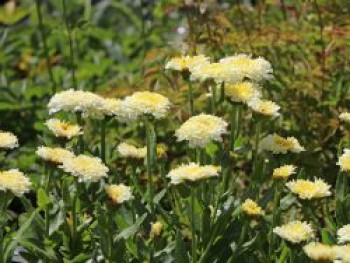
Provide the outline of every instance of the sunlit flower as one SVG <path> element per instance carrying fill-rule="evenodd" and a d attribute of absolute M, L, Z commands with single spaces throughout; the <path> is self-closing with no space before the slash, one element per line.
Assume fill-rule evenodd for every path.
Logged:
<path fill-rule="evenodd" d="M 263 214 L 264 213 L 262 209 L 257 203 L 250 199 L 246 199 L 242 205 L 242 208 L 243 212 L 250 216 L 259 216 Z"/>
<path fill-rule="evenodd" d="M 36 150 L 36 154 L 44 160 L 47 161 L 57 164 L 62 164 L 65 159 L 74 157 L 74 153 L 71 152 L 71 151 L 61 148 L 54 148 L 41 146 Z"/>
<path fill-rule="evenodd" d="M 131 189 L 129 186 L 125 186 L 124 184 L 117 184 L 119 185 L 111 184 L 113 185 L 108 185 L 105 187 L 106 193 L 109 199 L 111 199 L 113 203 L 118 204 L 120 204 L 126 201 L 132 200 L 134 198 L 132 194 Z"/>
<path fill-rule="evenodd" d="M 302 147 L 296 138 L 292 137 L 285 138 L 280 136 L 276 134 L 270 134 L 265 137 L 260 141 L 259 148 L 261 150 L 265 150 L 270 151 L 276 154 L 280 154 L 278 153 L 284 154 L 288 152 L 288 151 L 296 153 L 298 153 L 302 151 L 305 151 L 304 147 Z"/>
<path fill-rule="evenodd" d="M 300 179 L 291 181 L 285 184 L 290 189 L 290 191 L 295 194 L 298 195 L 299 198 L 304 199 L 314 199 L 326 197 L 331 195 L 330 188 L 331 186 L 326 183 L 321 179 L 316 178 L 313 182 L 309 180 Z"/>
<path fill-rule="evenodd" d="M 147 149 L 146 147 L 140 148 L 138 148 L 132 145 L 125 143 L 120 143 L 117 148 L 117 150 L 119 153 L 121 157 L 128 158 L 142 159 L 146 157 L 147 153 Z"/>
<path fill-rule="evenodd" d="M 338 161 L 337 164 L 338 165 L 340 166 L 341 171 L 350 171 L 350 149 L 344 149 L 344 151 L 343 155 L 340 156 Z"/>
<path fill-rule="evenodd" d="M 114 117 L 120 121 L 125 122 L 129 120 L 133 120 L 137 118 L 138 115 L 133 108 L 130 108 L 124 100 L 122 100 L 114 98 L 104 98 L 103 101 L 101 108 L 99 109 L 99 113 L 96 113 L 97 115 Z"/>
<path fill-rule="evenodd" d="M 45 123 L 49 130 L 51 130 L 56 137 L 62 137 L 67 139 L 71 139 L 71 138 L 76 136 L 82 134 L 82 132 L 80 126 L 75 124 L 71 124 L 61 120 L 53 118 L 46 121 L 46 123 Z"/>
<path fill-rule="evenodd" d="M 303 247 L 303 249 L 307 256 L 311 259 L 315 261 L 332 261 L 336 259 L 336 251 L 334 247 L 320 243 L 309 243 Z"/>
<path fill-rule="evenodd" d="M 337 259 L 342 260 L 339 262 L 344 263 L 350 263 L 350 245 L 344 245 L 342 246 L 335 246 L 336 255 Z"/>
<path fill-rule="evenodd" d="M 350 113 L 348 112 L 344 112 L 339 115 L 339 118 L 341 121 L 348 122 L 349 124 L 350 120 Z"/>
<path fill-rule="evenodd" d="M 338 241 L 339 243 L 343 243 L 350 242 L 350 224 L 346 224 L 348 225 L 345 225 L 337 231 Z"/>
<path fill-rule="evenodd" d="M 271 117 L 276 117 L 280 115 L 280 113 L 278 112 L 280 108 L 277 104 L 271 101 L 267 100 L 255 99 L 253 99 L 248 102 L 248 106 L 255 112 L 260 114 L 264 116 Z"/>
<path fill-rule="evenodd" d="M 233 68 L 237 68 L 241 71 L 241 75 L 245 78 L 258 82 L 271 79 L 272 77 L 273 70 L 270 63 L 266 60 L 264 58 L 260 57 L 253 59 L 250 55 L 242 54 L 238 54 L 238 55 L 227 57 L 220 60 L 220 63 L 225 64 Z"/>
<path fill-rule="evenodd" d="M 74 176 L 78 177 L 78 181 L 95 181 L 107 176 L 107 172 L 110 170 L 102 162 L 100 158 L 96 157 L 91 157 L 84 155 L 78 155 L 78 156 L 71 158 L 64 159 L 63 164 L 60 166 L 65 172 L 70 173 Z"/>
<path fill-rule="evenodd" d="M 81 113 L 85 116 L 91 116 L 96 115 L 103 106 L 104 101 L 103 98 L 91 92 L 78 90 L 69 89 L 71 90 L 62 91 L 54 95 L 50 100 L 48 104 L 49 113 L 52 114 L 60 111 L 77 112 Z"/>
<path fill-rule="evenodd" d="M 210 63 L 210 58 L 203 55 L 198 55 L 196 56 L 185 56 L 172 58 L 171 60 L 166 63 L 165 69 L 170 69 L 180 71 L 187 70 L 191 70 L 195 67 L 201 65 Z"/>
<path fill-rule="evenodd" d="M 218 117 L 212 115 L 200 114 L 201 115 L 194 116 L 189 119 L 184 123 L 181 126 L 175 133 L 178 141 L 182 141 L 186 140 L 189 141 L 189 147 L 193 148 L 196 147 L 204 147 L 212 141 L 222 141 L 221 135 L 227 133 L 226 127 L 227 129 L 227 123 L 222 119 Z"/>
<path fill-rule="evenodd" d="M 285 165 L 278 168 L 275 168 L 273 172 L 273 178 L 276 179 L 285 179 L 294 174 L 297 167 L 293 165 Z"/>
<path fill-rule="evenodd" d="M 306 241 L 310 239 L 314 236 L 314 232 L 312 228 L 308 223 L 299 221 L 293 221 L 282 226 L 274 227 L 273 232 L 282 238 L 292 243 L 300 243 L 304 241 Z"/>
<path fill-rule="evenodd" d="M 261 97 L 261 93 L 257 84 L 250 82 L 246 81 L 235 84 L 225 84 L 224 91 L 225 89 L 225 95 L 235 102 L 239 102 L 246 103 L 251 100 L 260 98 Z"/>
<path fill-rule="evenodd" d="M 178 184 L 182 183 L 186 181 L 194 182 L 206 179 L 212 177 L 216 177 L 218 176 L 220 171 L 220 167 L 211 165 L 207 165 L 201 166 L 198 164 L 194 163 L 190 163 L 188 164 L 182 165 L 170 171 L 167 177 L 171 179 L 171 184 Z"/>
<path fill-rule="evenodd" d="M 242 81 L 243 79 L 241 73 L 241 72 L 238 68 L 234 68 L 228 65 L 221 63 L 212 63 L 208 64 L 205 64 L 195 67 L 191 70 L 191 80 L 196 80 L 201 81 L 212 80 L 219 84 L 224 82 L 227 83 L 237 83 Z"/>
<path fill-rule="evenodd" d="M 161 233 L 163 228 L 163 224 L 159 221 L 155 221 L 157 222 L 151 224 L 151 226 L 150 237 L 153 238 L 160 236 Z"/>
<path fill-rule="evenodd" d="M 30 191 L 31 182 L 30 181 L 23 173 L 16 169 L 10 169 L 12 170 L 4 171 L 0 171 L 0 190 L 3 191 L 9 191 L 13 193 L 13 194 L 17 196 L 21 196 L 25 193 Z"/>
<path fill-rule="evenodd" d="M 9 132 L 1 132 L 0 130 L 0 148 L 11 149 L 18 147 L 18 138 L 13 134 Z"/>
<path fill-rule="evenodd" d="M 142 92 L 136 92 L 129 96 L 124 99 L 124 106 L 128 108 L 132 115 L 137 116 L 144 115 L 142 114 L 149 115 L 153 115 L 157 119 L 163 118 L 168 112 L 171 104 L 167 98 L 157 93 L 146 91 Z"/>

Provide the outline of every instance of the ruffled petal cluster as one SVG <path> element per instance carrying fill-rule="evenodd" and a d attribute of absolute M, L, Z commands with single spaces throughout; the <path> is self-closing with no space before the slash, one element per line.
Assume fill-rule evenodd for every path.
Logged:
<path fill-rule="evenodd" d="M 350 149 L 344 149 L 344 151 L 343 155 L 340 156 L 338 161 L 337 164 L 338 165 L 340 166 L 341 171 L 345 171 L 344 172 L 350 171 Z"/>
<path fill-rule="evenodd" d="M 293 221 L 291 222 L 281 226 L 275 227 L 273 230 L 274 233 L 284 239 L 290 242 L 295 244 L 303 242 L 308 240 L 314 237 L 314 232 L 312 228 L 308 223 L 299 221 Z"/>
<path fill-rule="evenodd" d="M 273 174 L 274 175 L 272 175 L 274 179 L 285 179 L 292 175 L 293 174 L 295 174 L 295 171 L 297 167 L 293 165 L 285 165 L 274 169 Z"/>
<path fill-rule="evenodd" d="M 189 70 L 190 71 L 197 67 L 201 65 L 209 64 L 211 60 L 207 57 L 203 55 L 198 55 L 196 56 L 185 56 L 172 58 L 165 66 L 165 69 L 170 69 L 174 70 L 179 71 Z"/>
<path fill-rule="evenodd" d="M 335 247 L 327 245 L 320 243 L 309 243 L 303 247 L 303 249 L 306 255 L 311 259 L 315 261 L 322 261 L 327 262 L 332 261 L 336 259 L 336 251 Z"/>
<path fill-rule="evenodd" d="M 56 147 L 57 148 L 54 148 L 41 146 L 36 150 L 36 154 L 41 158 L 46 161 L 48 161 L 57 164 L 62 164 L 65 159 L 74 157 L 75 156 L 73 152 L 70 151 L 65 149 Z"/>
<path fill-rule="evenodd" d="M 300 179 L 291 181 L 287 183 L 286 184 L 286 185 L 290 190 L 293 193 L 297 195 L 301 199 L 316 199 L 326 197 L 331 195 L 330 188 L 331 186 L 326 183 L 321 179 L 316 178 L 313 182 L 309 180 Z"/>
<path fill-rule="evenodd" d="M 260 206 L 257 203 L 250 199 L 246 199 L 242 205 L 241 207 L 243 212 L 246 214 L 250 216 L 254 216 L 254 217 L 262 215 L 264 212 Z"/>
<path fill-rule="evenodd" d="M 256 84 L 252 82 L 245 81 L 240 83 L 232 84 L 225 84 L 224 90 L 226 95 L 231 101 L 236 102 L 243 103 L 247 103 L 252 100 L 259 99 L 261 96 L 260 87 Z"/>
<path fill-rule="evenodd" d="M 345 243 L 350 242 L 350 224 L 346 224 L 348 225 L 344 225 L 342 228 L 338 229 L 337 234 L 339 244 L 340 243 Z"/>
<path fill-rule="evenodd" d="M 265 137 L 260 141 L 259 145 L 259 149 L 262 150 L 270 151 L 275 154 L 285 154 L 288 152 L 298 153 L 306 150 L 302 147 L 296 138 L 292 137 L 285 138 L 280 136 L 276 134 L 270 134 Z"/>
<path fill-rule="evenodd" d="M 123 184 L 117 184 L 119 185 L 113 184 L 109 185 L 108 184 L 105 188 L 106 193 L 108 197 L 112 202 L 116 204 L 120 204 L 127 201 L 131 200 L 134 198 L 130 187 Z"/>
<path fill-rule="evenodd" d="M 57 137 L 63 138 L 70 139 L 81 134 L 82 134 L 81 128 L 79 125 L 73 124 L 53 118 L 46 121 L 46 123 L 45 123 L 49 130 L 53 132 L 53 134 Z"/>
<path fill-rule="evenodd" d="M 13 194 L 17 196 L 21 196 L 25 193 L 30 191 L 31 183 L 28 177 L 27 177 L 21 172 L 17 169 L 10 169 L 12 170 L 4 171 L 0 171 L 0 190 L 3 191 L 9 191 L 13 193 Z"/>
<path fill-rule="evenodd" d="M 264 116 L 269 117 L 277 117 L 281 114 L 278 111 L 280 110 L 280 106 L 279 106 L 274 102 L 267 100 L 255 99 L 253 99 L 248 102 L 248 106 L 255 112 Z"/>
<path fill-rule="evenodd" d="M 1 132 L 0 130 L 0 148 L 9 149 L 13 149 L 19 146 L 18 142 L 18 138 L 13 134 L 9 132 Z"/>
<path fill-rule="evenodd" d="M 147 154 L 147 147 L 139 148 L 136 147 L 132 145 L 125 143 L 120 143 L 117 148 L 118 153 L 119 151 L 120 156 L 126 158 L 130 158 L 141 159 L 146 158 Z"/>

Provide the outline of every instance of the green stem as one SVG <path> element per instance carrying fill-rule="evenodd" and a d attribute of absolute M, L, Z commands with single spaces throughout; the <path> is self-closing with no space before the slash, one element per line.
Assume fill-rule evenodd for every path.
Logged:
<path fill-rule="evenodd" d="M 216 102 L 217 98 L 216 93 L 216 86 L 214 85 L 212 86 L 211 87 L 211 108 L 212 114 L 214 114 L 215 116 L 216 110 Z"/>
<path fill-rule="evenodd" d="M 45 235 L 48 239 L 49 235 L 50 219 L 50 204 L 49 204 L 45 206 Z M 50 196 L 50 179 L 52 175 L 53 171 L 49 166 L 49 168 L 44 170 L 46 170 L 45 186 L 44 187 L 45 192 L 48 197 Z"/>
<path fill-rule="evenodd" d="M 196 190 L 195 186 L 192 186 L 191 191 L 191 224 L 192 242 L 192 263 L 196 263 L 197 261 L 197 254 L 196 256 L 197 250 L 196 236 L 195 225 L 195 211 L 194 213 L 195 207 Z"/>
<path fill-rule="evenodd" d="M 290 250 L 287 245 L 284 245 L 283 249 L 280 256 L 278 260 L 278 263 L 285 263 L 289 252 Z"/>
<path fill-rule="evenodd" d="M 80 154 L 84 153 L 84 147 L 85 149 L 84 144 L 84 122 L 82 118 L 82 114 L 81 113 L 77 113 L 76 118 L 77 116 L 77 122 L 78 124 L 81 128 L 83 132 L 79 137 L 78 140 L 78 153 Z"/>
<path fill-rule="evenodd" d="M 101 121 L 101 150 L 100 155 L 102 162 L 106 163 L 106 123 L 107 121 L 105 116 Z"/>
<path fill-rule="evenodd" d="M 274 240 L 273 229 L 279 219 L 279 209 L 281 193 L 281 184 L 278 180 L 275 185 L 274 202 L 274 208 L 273 212 L 272 221 L 270 228 L 268 239 L 270 244 L 269 245 L 269 258 L 271 259 L 272 254 L 274 247 Z"/>
<path fill-rule="evenodd" d="M 191 81 L 189 79 L 188 83 L 189 87 L 188 93 L 189 99 L 189 110 L 190 116 L 193 116 L 194 112 L 194 108 L 193 93 L 193 89 Z"/>
<path fill-rule="evenodd" d="M 78 249 L 78 244 L 77 246 L 78 240 L 77 230 L 78 224 L 78 216 L 77 205 L 79 194 L 79 182 L 76 182 L 76 192 L 73 199 L 72 210 L 72 244 L 73 252 L 78 252 L 77 247 Z"/>
<path fill-rule="evenodd" d="M 232 104 L 230 113 L 231 121 L 230 141 L 230 150 L 233 151 L 234 151 L 235 138 L 236 134 L 237 114 L 237 106 L 233 104 Z"/>
<path fill-rule="evenodd" d="M 145 125 L 146 123 L 146 128 L 147 148 L 147 164 L 148 184 L 148 196 L 151 214 L 154 215 L 154 203 L 153 201 L 154 197 L 154 193 L 153 182 L 152 177 L 153 167 L 155 163 L 156 153 L 156 134 L 152 122 L 148 120 L 146 120 Z"/>
<path fill-rule="evenodd" d="M 36 9 L 38 18 L 39 28 L 44 49 L 44 53 L 46 60 L 47 68 L 52 87 L 51 86 L 52 92 L 52 94 L 56 93 L 56 83 L 53 74 L 51 66 L 49 54 L 49 50 L 47 44 L 46 36 L 44 28 L 43 20 L 41 10 L 41 0 L 37 0 L 35 1 L 36 5 Z"/>

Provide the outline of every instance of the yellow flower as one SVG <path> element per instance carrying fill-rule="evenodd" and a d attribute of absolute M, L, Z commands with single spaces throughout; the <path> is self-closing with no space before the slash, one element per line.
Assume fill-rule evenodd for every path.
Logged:
<path fill-rule="evenodd" d="M 163 228 L 163 224 L 159 221 L 156 222 L 151 224 L 151 226 L 150 237 L 153 238 L 160 236 L 161 233 Z"/>
<path fill-rule="evenodd" d="M 263 138 L 260 142 L 259 146 L 259 150 L 265 150 L 270 151 L 273 153 L 277 154 L 282 153 L 280 154 L 285 154 L 289 151 L 291 152 L 298 153 L 302 151 L 305 151 L 304 147 L 302 147 L 296 138 L 292 137 L 285 138 L 280 136 L 276 134 L 270 134 Z"/>
<path fill-rule="evenodd" d="M 132 200 L 134 198 L 131 191 L 131 188 L 123 184 L 119 184 L 117 185 L 113 184 L 111 185 L 107 185 L 105 188 L 107 196 L 111 199 L 113 203 L 118 204 L 120 204 L 126 201 Z"/>
<path fill-rule="evenodd" d="M 255 112 L 260 114 L 264 116 L 271 117 L 276 117 L 280 115 L 280 113 L 278 112 L 280 108 L 277 104 L 271 101 L 267 100 L 253 99 L 248 102 L 248 106 Z"/>
<path fill-rule="evenodd" d="M 82 134 L 82 133 L 81 129 L 79 125 L 72 124 L 62 121 L 58 119 L 48 119 L 45 124 L 48 128 L 48 129 L 52 131 L 56 137 L 62 137 L 67 139 L 71 139 L 71 138 L 76 136 Z"/>
<path fill-rule="evenodd" d="M 276 179 L 283 179 L 287 178 L 293 174 L 295 173 L 296 166 L 290 165 L 285 165 L 278 168 L 275 168 L 273 172 L 273 178 Z"/>
<path fill-rule="evenodd" d="M 171 184 L 178 184 L 182 183 L 186 181 L 194 182 L 206 179 L 211 177 L 215 177 L 219 175 L 220 169 L 221 171 L 220 167 L 209 165 L 200 166 L 199 164 L 194 163 L 190 163 L 186 165 L 181 165 L 181 166 L 172 170 L 168 173 L 167 177 L 171 179 Z"/>
<path fill-rule="evenodd" d="M 195 67 L 201 65 L 210 63 L 209 58 L 203 55 L 198 55 L 196 56 L 187 56 L 177 57 L 173 58 L 166 64 L 165 69 L 170 69 L 180 71 L 187 70 L 191 70 Z"/>
<path fill-rule="evenodd" d="M 231 99 L 232 101 L 237 102 L 247 103 L 249 101 L 253 99 L 261 98 L 261 94 L 258 85 L 254 83 L 246 81 L 243 82 L 235 84 L 225 84 L 225 95 Z"/>
<path fill-rule="evenodd" d="M 273 228 L 273 232 L 282 238 L 292 243 L 300 243 L 308 240 L 314 236 L 314 232 L 310 225 L 308 223 L 299 221 L 293 221 L 289 223 L 278 227 Z"/>
<path fill-rule="evenodd" d="M 272 77 L 273 70 L 270 63 L 266 60 L 264 58 L 260 57 L 253 59 L 250 55 L 242 54 L 238 54 L 238 55 L 227 57 L 220 60 L 220 63 L 225 64 L 232 68 L 236 68 L 240 70 L 243 78 L 247 78 L 254 81 L 258 82 L 271 79 Z"/>
<path fill-rule="evenodd" d="M 153 115 L 157 119 L 163 118 L 168 113 L 171 104 L 167 98 L 157 93 L 146 91 L 142 92 L 136 92 L 130 96 L 128 96 L 124 99 L 123 106 L 127 108 L 129 112 L 129 117 L 135 118 L 143 114 L 148 115 Z"/>
<path fill-rule="evenodd" d="M 334 247 L 322 244 L 323 243 L 310 243 L 303 247 L 303 249 L 304 251 L 309 258 L 315 261 L 332 261 L 336 259 L 336 251 Z"/>
<path fill-rule="evenodd" d="M 298 195 L 299 198 L 304 199 L 314 199 L 326 197 L 331 195 L 330 188 L 330 186 L 321 179 L 319 179 L 315 178 L 314 182 L 307 180 L 301 179 L 294 181 L 287 182 L 286 185 L 290 190 L 294 194 Z"/>
<path fill-rule="evenodd" d="M 138 148 L 132 145 L 125 143 L 120 143 L 117 148 L 117 150 L 121 156 L 125 158 L 129 158 L 142 159 L 146 157 L 147 153 L 147 149 L 146 147 L 140 148 Z"/>
<path fill-rule="evenodd" d="M 65 159 L 74 157 L 74 153 L 73 153 L 68 150 L 61 148 L 53 148 L 41 146 L 36 150 L 36 154 L 44 160 L 47 161 L 57 164 L 62 164 Z"/>
<path fill-rule="evenodd" d="M 74 176 L 78 177 L 78 181 L 95 181 L 107 176 L 107 172 L 110 170 L 102 162 L 100 158 L 96 157 L 91 157 L 84 155 L 77 155 L 79 156 L 64 159 L 62 165 L 60 166 L 65 172 L 70 173 Z"/>
<path fill-rule="evenodd" d="M 340 114 L 339 117 L 340 120 L 348 123 L 350 122 L 350 113 L 348 112 L 344 112 Z"/>
<path fill-rule="evenodd" d="M 242 208 L 243 212 L 250 216 L 259 216 L 263 214 L 264 213 L 262 209 L 257 203 L 250 199 L 246 199 L 242 205 Z"/>
<path fill-rule="evenodd" d="M 350 245 L 346 245 L 342 246 L 335 246 L 336 254 L 337 259 L 342 260 L 339 262 L 344 263 L 350 263 Z"/>
<path fill-rule="evenodd" d="M 186 140 L 189 141 L 189 147 L 193 148 L 196 147 L 204 147 L 212 141 L 222 141 L 221 135 L 227 133 L 226 127 L 227 129 L 227 123 L 222 119 L 218 117 L 212 115 L 200 114 L 201 115 L 194 116 L 189 119 L 184 123 L 181 126 L 176 132 L 175 135 L 178 141 L 182 141 Z"/>
<path fill-rule="evenodd" d="M 1 132 L 0 130 L 0 148 L 11 149 L 18 147 L 18 141 L 17 137 L 13 134 L 9 132 Z"/>
<path fill-rule="evenodd" d="M 338 161 L 337 164 L 338 165 L 340 166 L 341 171 L 346 171 L 344 172 L 350 171 L 350 149 L 344 149 L 344 154 L 340 156 Z"/>
<path fill-rule="evenodd" d="M 17 196 L 21 196 L 25 193 L 30 191 L 31 182 L 30 181 L 23 173 L 16 169 L 10 169 L 12 170 L 5 171 L 1 171 L 0 174 L 0 190 L 5 191 L 9 191 L 13 193 L 13 194 Z"/>
<path fill-rule="evenodd" d="M 345 225 L 337 231 L 338 241 L 339 243 L 343 243 L 350 242 L 350 224 L 346 224 L 348 225 Z"/>
<path fill-rule="evenodd" d="M 158 144 L 156 150 L 157 152 L 157 156 L 160 158 L 166 157 L 167 155 L 168 148 L 167 145 L 166 145 L 162 143 L 160 144 Z"/>

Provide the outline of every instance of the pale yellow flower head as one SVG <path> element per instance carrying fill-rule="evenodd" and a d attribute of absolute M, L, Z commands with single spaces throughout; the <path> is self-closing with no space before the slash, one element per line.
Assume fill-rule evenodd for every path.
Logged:
<path fill-rule="evenodd" d="M 340 166 L 341 171 L 348 172 L 346 171 L 350 171 L 350 149 L 344 149 L 344 153 L 340 156 L 338 161 L 337 164 L 338 165 Z"/>
<path fill-rule="evenodd" d="M 253 99 L 248 102 L 248 106 L 255 112 L 264 116 L 269 117 L 277 117 L 281 114 L 278 111 L 280 110 L 280 106 L 279 106 L 274 102 L 267 100 L 255 99 Z"/>
<path fill-rule="evenodd" d="M 227 57 L 220 60 L 220 63 L 225 64 L 232 68 L 236 68 L 240 70 L 243 78 L 247 78 L 253 81 L 258 82 L 266 80 L 270 80 L 273 76 L 272 77 L 273 70 L 270 63 L 262 57 L 255 58 L 253 59 L 250 55 L 242 54 L 238 54 L 238 55 Z"/>
<path fill-rule="evenodd" d="M 41 146 L 36 150 L 36 154 L 41 158 L 46 161 L 48 161 L 57 164 L 62 164 L 65 159 L 74 157 L 74 153 L 71 152 L 71 151 L 61 148 L 55 147 L 57 148 L 54 148 Z"/>
<path fill-rule="evenodd" d="M 264 212 L 260 206 L 257 203 L 250 199 L 246 199 L 242 205 L 242 211 L 246 214 L 250 216 L 256 217 L 262 215 Z"/>
<path fill-rule="evenodd" d="M 261 97 L 261 93 L 258 85 L 252 82 L 251 82 L 246 81 L 235 84 L 225 84 L 224 91 L 225 91 L 225 95 L 235 102 L 248 103 L 248 101 L 255 99 L 257 99 Z"/>
<path fill-rule="evenodd" d="M 100 115 L 101 117 L 105 116 L 109 116 L 114 117 L 120 121 L 125 122 L 136 119 L 138 115 L 137 114 L 134 109 L 129 107 L 125 102 L 124 100 L 113 98 L 104 98 L 103 101 L 102 105 L 98 113 L 97 111 L 96 115 Z"/>
<path fill-rule="evenodd" d="M 292 175 L 293 174 L 295 174 L 295 171 L 297 167 L 293 165 L 284 165 L 280 167 L 274 169 L 273 174 L 273 178 L 276 179 L 285 179 Z"/>
<path fill-rule="evenodd" d="M 331 195 L 330 188 L 331 186 L 326 183 L 321 179 L 319 179 L 315 178 L 314 182 L 313 182 L 309 180 L 300 179 L 291 181 L 287 183 L 286 184 L 286 185 L 290 190 L 293 193 L 297 195 L 301 199 L 316 199 L 326 197 Z"/>
<path fill-rule="evenodd" d="M 9 149 L 13 149 L 17 147 L 18 147 L 18 138 L 13 134 L 9 132 L 1 132 L 0 130 L 0 148 Z"/>
<path fill-rule="evenodd" d="M 146 158 L 147 153 L 147 149 L 146 147 L 140 148 L 138 148 L 132 145 L 125 143 L 120 143 L 117 148 L 118 153 L 119 151 L 120 156 L 126 158 L 130 158 L 141 159 Z"/>
<path fill-rule="evenodd" d="M 298 153 L 306 150 L 302 147 L 296 138 L 292 137 L 285 138 L 280 136 L 276 134 L 270 134 L 265 137 L 260 141 L 259 146 L 259 150 L 263 150 L 270 151 L 275 154 L 285 154 L 288 152 Z"/>
<path fill-rule="evenodd" d="M 124 184 L 117 184 L 119 185 L 111 184 L 113 185 L 108 185 L 105 187 L 106 193 L 109 199 L 111 199 L 113 203 L 118 204 L 131 200 L 134 198 L 132 194 L 131 189 L 129 186 L 125 186 Z"/>
<path fill-rule="evenodd" d="M 320 243 L 309 243 L 303 247 L 303 249 L 306 255 L 311 259 L 315 261 L 332 261 L 336 259 L 336 249 L 332 246 L 327 245 Z"/>
<path fill-rule="evenodd" d="M 70 89 L 71 90 L 62 91 L 54 95 L 50 100 L 48 104 L 49 113 L 52 114 L 61 111 L 73 112 L 77 112 L 81 113 L 85 117 L 90 116 L 94 116 L 99 114 L 100 110 L 103 106 L 104 101 L 103 98 L 91 92 L 87 91 L 76 90 Z"/>
<path fill-rule="evenodd" d="M 159 221 L 155 221 L 157 222 L 151 224 L 151 226 L 150 237 L 153 238 L 160 236 L 161 233 L 163 228 L 163 224 Z"/>
<path fill-rule="evenodd" d="M 62 165 L 60 166 L 64 171 L 73 175 L 77 177 L 79 181 L 96 181 L 102 179 L 103 177 L 107 177 L 107 174 L 109 170 L 108 167 L 103 164 L 100 158 L 96 157 L 92 157 L 81 154 L 75 157 L 69 158 L 64 159 Z"/>
<path fill-rule="evenodd" d="M 81 128 L 79 125 L 73 124 L 53 118 L 46 121 L 45 125 L 47 126 L 49 130 L 53 132 L 53 134 L 57 137 L 63 138 L 70 139 L 81 134 L 82 134 Z"/>
<path fill-rule="evenodd" d="M 21 196 L 25 193 L 30 191 L 31 182 L 30 181 L 23 173 L 16 169 L 10 169 L 12 170 L 4 171 L 0 171 L 0 190 L 3 191 L 9 191 L 13 193 L 13 194 L 17 196 Z"/>
<path fill-rule="evenodd" d="M 201 115 L 194 116 L 189 119 L 184 123 L 181 126 L 175 133 L 178 141 L 182 141 L 187 140 L 189 143 L 189 147 L 192 148 L 199 147 L 203 148 L 208 144 L 213 141 L 222 141 L 222 135 L 227 133 L 227 123 L 222 119 L 218 117 L 211 115 L 203 114 L 199 114 Z"/>
<path fill-rule="evenodd" d="M 157 93 L 146 91 L 141 92 L 136 92 L 132 95 L 128 96 L 124 99 L 123 106 L 127 108 L 133 118 L 143 115 L 151 115 L 157 119 L 165 117 L 169 110 L 171 105 L 169 100 L 165 97 Z"/>
<path fill-rule="evenodd" d="M 340 120 L 347 123 L 350 123 L 350 113 L 348 112 L 344 112 L 340 114 L 339 117 Z"/>
<path fill-rule="evenodd" d="M 350 263 L 350 245 L 344 245 L 342 246 L 336 246 L 335 248 L 336 252 L 336 256 L 340 261 L 340 263 Z"/>
<path fill-rule="evenodd" d="M 273 232 L 282 238 L 290 242 L 295 244 L 303 242 L 308 240 L 314 237 L 314 232 L 312 228 L 308 223 L 299 221 L 293 221 L 282 226 L 274 227 Z"/>
<path fill-rule="evenodd" d="M 170 69 L 179 71 L 190 70 L 190 71 L 195 67 L 201 65 L 210 63 L 210 58 L 203 55 L 198 55 L 196 56 L 185 56 L 172 58 L 171 60 L 166 63 L 165 69 Z"/>
<path fill-rule="evenodd" d="M 338 241 L 340 243 L 345 243 L 350 242 L 350 224 L 346 224 L 348 225 L 345 225 L 337 231 Z"/>
<path fill-rule="evenodd" d="M 211 177 L 216 177 L 218 176 L 221 169 L 217 166 L 209 165 L 200 166 L 199 164 L 193 163 L 188 163 L 190 164 L 185 164 L 178 167 L 172 170 L 168 173 L 167 177 L 171 179 L 171 184 L 179 184 L 187 181 L 192 182 L 200 181 Z"/>

